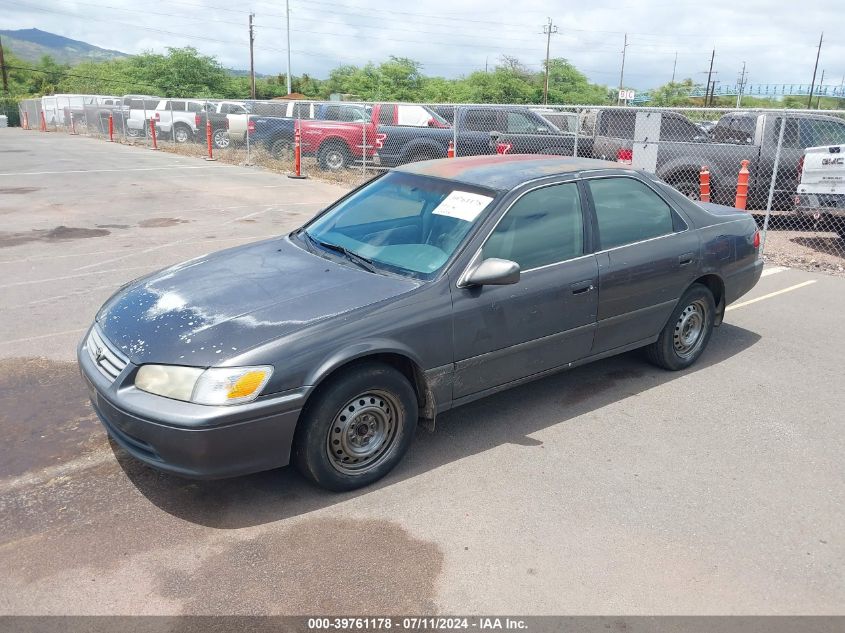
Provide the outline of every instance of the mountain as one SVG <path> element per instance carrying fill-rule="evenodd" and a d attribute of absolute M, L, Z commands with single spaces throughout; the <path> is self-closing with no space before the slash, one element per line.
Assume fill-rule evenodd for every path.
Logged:
<path fill-rule="evenodd" d="M 55 60 L 60 63 L 76 64 L 85 61 L 98 61 L 129 56 L 125 53 L 114 50 L 105 49 L 80 41 L 71 39 L 52 33 L 34 29 L 0 30 L 0 34 L 4 48 L 23 60 L 30 61 L 38 61 L 43 55 L 49 55 Z"/>

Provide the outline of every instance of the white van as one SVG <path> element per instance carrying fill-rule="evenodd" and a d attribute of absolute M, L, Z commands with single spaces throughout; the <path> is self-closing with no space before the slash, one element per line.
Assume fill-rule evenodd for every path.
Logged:
<path fill-rule="evenodd" d="M 809 216 L 845 237 L 845 144 L 806 148 L 802 159 L 800 179 L 795 198 L 795 210 L 799 215 Z"/>

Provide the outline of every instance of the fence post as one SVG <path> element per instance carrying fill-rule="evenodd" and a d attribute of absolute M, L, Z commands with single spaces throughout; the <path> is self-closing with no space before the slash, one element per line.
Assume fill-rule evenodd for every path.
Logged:
<path fill-rule="evenodd" d="M 169 99 L 168 102 L 170 113 L 171 118 L 170 123 L 170 132 L 171 136 L 172 144 L 175 150 L 176 144 L 176 140 L 175 121 L 173 113 L 173 99 Z M 185 115 L 184 115 L 187 119 L 189 114 L 188 109 L 189 108 L 187 100 L 184 103 Z"/>
<path fill-rule="evenodd" d="M 705 202 L 710 202 L 710 173 L 707 166 L 702 166 L 699 176 L 700 176 L 700 201 Z"/>
<path fill-rule="evenodd" d="M 580 128 L 581 112 L 579 108 L 576 112 L 576 121 L 574 142 L 573 157 L 578 157 L 579 136 Z"/>
<path fill-rule="evenodd" d="M 456 157 L 458 154 L 458 126 L 459 108 L 455 105 L 453 108 L 453 149 L 453 156 L 451 157 Z"/>
<path fill-rule="evenodd" d="M 741 161 L 741 166 L 738 177 L 735 201 L 735 207 L 742 210 L 746 210 L 749 175 L 748 165 L 750 161 L 746 159 Z"/>
<path fill-rule="evenodd" d="M 366 170 L 367 152 L 366 123 L 362 123 L 362 175 L 363 179 L 366 179 Z"/>
<path fill-rule="evenodd" d="M 246 146 L 246 159 L 245 166 L 252 166 L 251 159 L 250 132 L 251 115 L 248 110 L 246 117 L 246 130 L 245 134 Z"/>
<path fill-rule="evenodd" d="M 778 171 L 781 153 L 784 132 L 786 125 L 786 115 L 781 116 L 781 123 L 772 174 L 769 190 L 762 232 L 760 250 L 761 257 L 764 252 L 767 232 Z"/>

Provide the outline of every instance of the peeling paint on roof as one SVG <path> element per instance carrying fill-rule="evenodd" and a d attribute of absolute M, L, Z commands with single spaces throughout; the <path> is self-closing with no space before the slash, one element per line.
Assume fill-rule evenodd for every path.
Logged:
<path fill-rule="evenodd" d="M 449 179 L 479 186 L 506 191 L 511 189 L 526 181 L 545 176 L 600 169 L 626 169 L 626 166 L 618 163 L 584 158 L 578 158 L 527 154 L 525 155 L 486 155 L 426 161 L 412 163 L 396 168 L 397 171 L 415 174 Z"/>

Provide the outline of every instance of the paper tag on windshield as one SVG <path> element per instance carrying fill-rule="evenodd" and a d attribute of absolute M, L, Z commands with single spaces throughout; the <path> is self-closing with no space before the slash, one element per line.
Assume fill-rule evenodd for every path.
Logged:
<path fill-rule="evenodd" d="M 474 221 L 480 213 L 494 198 L 478 194 L 460 191 L 453 191 L 434 209 L 433 214 L 451 217 L 465 221 L 470 222 Z"/>

